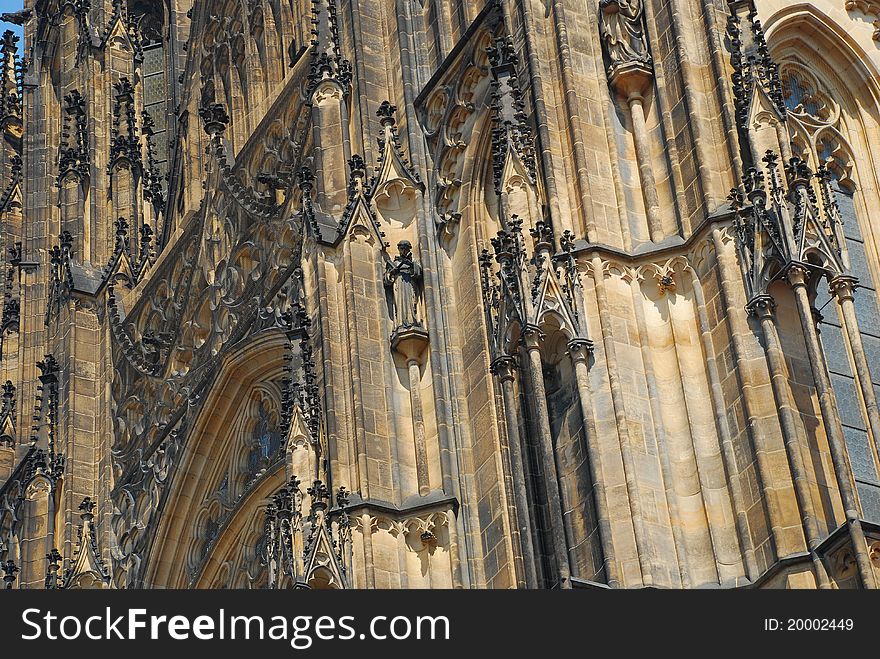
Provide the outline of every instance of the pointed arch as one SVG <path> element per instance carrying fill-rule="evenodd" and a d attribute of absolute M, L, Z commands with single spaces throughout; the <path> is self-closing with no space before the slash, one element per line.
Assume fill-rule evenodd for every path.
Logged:
<path fill-rule="evenodd" d="M 784 76 L 787 65 L 800 72 L 797 86 L 789 85 L 789 95 L 803 97 L 802 104 L 790 111 L 789 123 L 796 129 L 795 150 L 806 154 L 812 167 L 827 161 L 843 223 L 844 248 L 841 260 L 860 281 L 860 289 L 855 302 L 861 341 L 869 355 L 880 349 L 880 298 L 876 289 L 880 281 L 880 230 L 874 220 L 874 211 L 880 204 L 880 162 L 875 145 L 880 133 L 880 71 L 876 54 L 868 54 L 846 27 L 812 4 L 800 3 L 777 11 L 766 23 L 768 45 Z M 822 342 L 841 417 L 863 515 L 874 522 L 880 520 L 880 437 L 874 437 L 865 425 L 864 390 L 880 388 L 880 373 L 872 373 L 872 383 L 860 382 L 853 365 L 853 348 L 839 309 L 824 286 L 811 287 Z M 809 259 L 820 264 L 826 255 L 819 244 Z M 780 329 L 783 344 L 788 340 L 787 334 L 797 334 L 800 328 Z M 816 435 L 816 450 L 823 451 L 823 439 Z M 801 347 L 796 342 L 788 346 L 796 351 Z"/>

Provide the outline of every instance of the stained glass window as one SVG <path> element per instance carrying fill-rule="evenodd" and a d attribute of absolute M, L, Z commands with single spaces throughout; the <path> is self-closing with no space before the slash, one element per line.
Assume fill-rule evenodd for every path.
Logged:
<path fill-rule="evenodd" d="M 277 429 L 273 426 L 271 418 L 264 402 L 260 401 L 258 412 L 258 418 L 254 428 L 251 444 L 251 448 L 248 460 L 248 475 L 253 477 L 272 463 L 281 446 L 281 436 Z"/>
<path fill-rule="evenodd" d="M 788 70 L 783 73 L 784 99 L 787 107 L 793 114 L 807 114 L 822 119 L 826 119 L 828 115 L 828 109 L 813 85 L 795 71 Z"/>

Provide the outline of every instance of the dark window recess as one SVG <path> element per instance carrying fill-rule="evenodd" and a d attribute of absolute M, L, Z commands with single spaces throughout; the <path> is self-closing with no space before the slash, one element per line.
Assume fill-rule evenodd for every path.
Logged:
<path fill-rule="evenodd" d="M 864 515 L 869 521 L 880 523 L 880 477 L 877 466 L 878 459 L 867 432 L 862 405 L 851 366 L 849 354 L 836 306 L 823 282 L 817 292 L 816 305 L 824 316 L 819 328 L 844 429 L 849 454 Z M 856 213 L 852 194 L 838 189 L 837 199 L 844 225 L 844 229 L 852 273 L 860 279 L 860 286 L 855 299 L 856 312 L 868 361 L 874 367 L 872 373 L 875 389 L 880 396 L 880 310 L 877 303 L 877 290 L 869 269 L 865 247 Z"/>
<path fill-rule="evenodd" d="M 149 114 L 154 123 L 152 142 L 155 163 L 160 175 L 164 177 L 167 173 L 168 147 L 166 111 L 167 107 L 167 91 L 164 48 L 161 42 L 144 46 L 143 85 L 144 110 Z"/>

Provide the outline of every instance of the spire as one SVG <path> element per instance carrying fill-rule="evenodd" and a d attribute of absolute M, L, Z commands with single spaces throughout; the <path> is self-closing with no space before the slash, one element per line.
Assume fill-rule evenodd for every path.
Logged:
<path fill-rule="evenodd" d="M 574 255 L 574 236 L 569 232 L 564 233 L 560 242 L 563 246 L 563 258 L 556 259 L 553 253 L 554 236 L 549 223 L 539 221 L 530 231 L 533 241 L 533 247 L 530 254 L 523 233 L 521 219 L 514 215 L 509 222 L 509 228 L 501 230 L 492 242 L 496 267 L 489 251 L 484 249 L 480 258 L 482 274 L 481 279 L 494 359 L 499 359 L 515 354 L 519 335 L 526 327 L 541 327 L 549 313 L 555 316 L 561 329 L 572 339 L 582 339 L 582 333 L 575 302 L 580 281 Z"/>
<path fill-rule="evenodd" d="M 0 123 L 4 130 L 12 124 L 21 127 L 21 101 L 20 86 L 21 66 L 17 57 L 19 37 L 7 29 L 3 34 L 0 43 L 0 83 Z"/>
<path fill-rule="evenodd" d="M 352 549 L 350 521 L 348 513 L 349 494 L 346 488 L 339 488 L 335 496 L 336 508 L 330 509 L 331 494 L 325 483 L 316 479 L 304 494 L 299 479 L 294 477 L 274 495 L 266 509 L 266 533 L 268 540 L 267 554 L 269 570 L 269 588 L 277 589 L 292 588 L 351 588 L 349 575 Z M 308 498 L 308 514 L 302 514 Z"/>
<path fill-rule="evenodd" d="M 123 77 L 113 85 L 113 119 L 111 133 L 111 142 L 108 166 L 108 174 L 112 173 L 113 169 L 119 166 L 130 168 L 133 173 L 139 173 L 142 167 L 140 143 L 137 134 L 135 103 L 135 87 L 127 77 Z"/>
<path fill-rule="evenodd" d="M 104 588 L 109 587 L 111 579 L 109 571 L 101 555 L 94 526 L 94 519 L 95 503 L 90 497 L 86 496 L 79 505 L 81 523 L 78 529 L 77 545 L 69 566 L 63 575 L 63 588 Z"/>
<path fill-rule="evenodd" d="M 510 159 L 515 158 L 525 172 L 529 183 L 534 186 L 537 182 L 536 164 L 534 140 L 525 110 L 523 95 L 518 79 L 518 71 L 519 61 L 511 38 L 505 35 L 496 39 L 493 47 L 487 48 L 492 68 L 492 98 L 491 105 L 493 116 L 492 145 L 494 182 L 496 193 L 501 195 L 506 171 Z"/>
<path fill-rule="evenodd" d="M 741 147 L 744 160 L 754 167 L 760 167 L 761 156 L 769 149 L 779 152 L 785 160 L 791 157 L 790 140 L 787 129 L 787 112 L 778 65 L 772 59 L 753 0 L 735 0 L 729 4 L 731 13 L 728 20 L 728 35 L 730 40 L 732 75 L 736 122 L 740 133 Z M 757 121 L 759 115 L 773 119 Z"/>
<path fill-rule="evenodd" d="M 5 444 L 9 446 L 14 446 L 15 442 L 17 421 L 16 404 L 16 388 L 9 379 L 2 386 L 2 396 L 0 396 L 0 444 Z"/>
<path fill-rule="evenodd" d="M 89 172 L 89 148 L 87 126 L 86 101 L 78 90 L 74 89 L 64 97 L 64 112 L 60 146 L 59 151 L 59 169 L 55 185 L 59 187 L 64 179 L 71 174 L 82 180 L 87 179 Z"/>
<path fill-rule="evenodd" d="M 424 191 L 424 186 L 418 174 L 404 154 L 396 122 L 397 107 L 386 100 L 380 104 L 376 114 L 379 119 L 382 132 L 377 141 L 379 149 L 379 156 L 377 164 L 377 173 L 371 186 L 376 192 L 395 181 L 401 182 L 420 191 Z"/>
<path fill-rule="evenodd" d="M 829 175 L 825 167 L 814 173 L 802 159 L 794 157 L 781 172 L 778 154 L 768 150 L 763 159 L 764 168 L 750 168 L 742 178 L 743 193 L 734 189 L 728 197 L 735 215 L 734 226 L 737 248 L 750 298 L 765 295 L 770 284 L 775 278 L 774 272 L 785 273 L 792 264 L 809 264 L 830 278 L 846 273 L 842 220 L 829 181 Z M 768 267 L 772 261 L 779 265 L 777 270 Z"/>
<path fill-rule="evenodd" d="M 728 33 L 730 37 L 732 65 L 734 69 L 733 80 L 737 117 L 741 127 L 748 118 L 749 108 L 755 94 L 764 94 L 772 103 L 782 120 L 787 114 L 778 67 L 771 57 L 761 22 L 757 17 L 757 9 L 751 0 L 737 0 L 730 3 L 731 13 L 728 22 Z"/>
<path fill-rule="evenodd" d="M 350 62 L 341 55 L 336 0 L 312 0 L 312 40 L 310 46 L 310 68 L 308 76 L 307 96 L 310 100 L 321 85 L 328 81 L 339 87 L 344 94 L 348 93 L 352 77 L 352 67 Z"/>

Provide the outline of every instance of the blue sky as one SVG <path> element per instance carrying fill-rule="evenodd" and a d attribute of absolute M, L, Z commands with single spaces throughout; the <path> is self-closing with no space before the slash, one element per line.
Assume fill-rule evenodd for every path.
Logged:
<path fill-rule="evenodd" d="M 10 13 L 18 11 L 23 8 L 23 0 L 0 0 L 0 13 Z M 10 29 L 12 30 L 22 38 L 22 27 L 3 22 L 0 22 L 0 32 Z M 21 48 L 23 44 L 20 41 L 19 46 L 19 53 L 21 54 Z"/>

